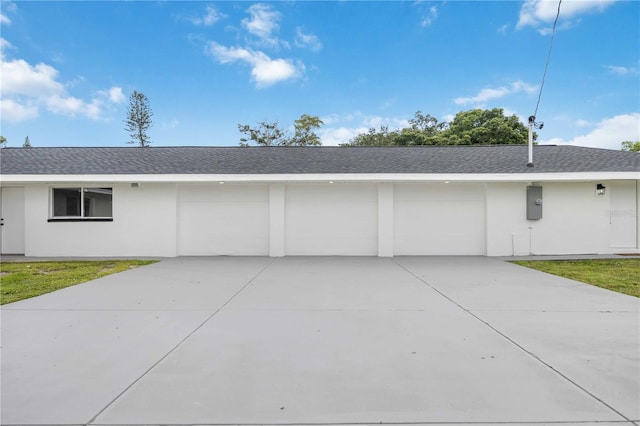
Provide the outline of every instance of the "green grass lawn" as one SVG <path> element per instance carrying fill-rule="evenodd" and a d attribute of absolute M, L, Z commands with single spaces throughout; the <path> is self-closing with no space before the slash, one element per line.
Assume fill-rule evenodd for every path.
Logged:
<path fill-rule="evenodd" d="M 152 260 L 116 260 L 112 261 L 54 261 L 32 262 L 3 262 L 0 266 L 0 304 L 6 304 L 33 297 L 94 279 L 140 266 L 156 262 Z"/>
<path fill-rule="evenodd" d="M 513 261 L 512 263 L 571 279 L 632 296 L 640 297 L 640 259 L 635 258 L 631 259 L 608 259 L 586 260 L 549 260 Z"/>

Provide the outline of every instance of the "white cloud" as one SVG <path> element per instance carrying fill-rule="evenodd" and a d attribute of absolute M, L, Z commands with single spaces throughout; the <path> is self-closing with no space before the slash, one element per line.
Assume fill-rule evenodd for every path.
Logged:
<path fill-rule="evenodd" d="M 264 44 L 272 46 L 278 46 L 278 38 L 272 35 L 275 32 L 279 31 L 279 25 L 278 23 L 281 18 L 281 14 L 273 9 L 269 4 L 257 3 L 248 8 L 247 11 L 250 15 L 250 18 L 246 18 L 241 21 L 242 26 L 250 33 L 258 37 Z"/>
<path fill-rule="evenodd" d="M 352 139 L 359 134 L 368 132 L 368 128 L 364 127 L 339 127 L 337 128 L 324 128 L 319 131 L 319 135 L 323 146 L 338 146 L 341 144 L 348 143 Z"/>
<path fill-rule="evenodd" d="M 428 11 L 423 14 L 422 15 L 420 19 L 420 23 L 419 23 L 421 27 L 427 27 L 431 26 L 438 16 L 438 11 L 436 6 L 431 6 L 428 10 Z"/>
<path fill-rule="evenodd" d="M 580 19 L 579 19 L 575 21 L 567 21 L 558 23 L 556 27 L 556 31 L 564 30 L 568 30 L 576 25 L 580 22 Z M 553 32 L 553 28 L 552 26 L 548 26 L 546 27 L 542 27 L 537 29 L 537 32 L 541 35 L 545 36 L 547 35 L 551 35 Z"/>
<path fill-rule="evenodd" d="M 536 28 L 554 21 L 558 10 L 558 0 L 526 0 L 523 4 L 520 10 L 520 14 L 516 29 L 520 29 L 529 26 Z M 561 4 L 560 18 L 566 20 L 583 14 L 600 12 L 617 0 L 599 0 L 579 1 L 566 1 Z M 567 28 L 573 24 L 564 22 L 559 28 Z M 547 34 L 550 30 L 547 28 L 540 30 L 541 34 Z"/>
<path fill-rule="evenodd" d="M 275 59 L 271 58 L 263 52 L 239 47 L 226 47 L 211 41 L 208 45 L 207 53 L 214 57 L 220 64 L 232 63 L 236 61 L 241 61 L 250 65 L 252 79 L 258 88 L 270 86 L 279 82 L 299 78 L 304 72 L 304 65 L 298 63 L 294 63 L 290 60 L 281 58 Z"/>
<path fill-rule="evenodd" d="M 122 87 L 120 87 L 115 86 L 110 89 L 108 93 L 109 95 L 109 100 L 113 103 L 120 103 L 124 102 L 126 98 L 122 91 Z"/>
<path fill-rule="evenodd" d="M 203 17 L 192 18 L 188 19 L 195 25 L 200 26 L 200 25 L 207 26 L 211 26 L 218 21 L 226 17 L 226 15 L 218 12 L 213 5 L 207 5 L 205 9 L 205 13 Z"/>
<path fill-rule="evenodd" d="M 69 94 L 65 85 L 58 80 L 59 74 L 57 70 L 51 66 L 43 63 L 32 65 L 21 59 L 5 60 L 3 55 L 0 61 L 0 73 L 2 77 L 2 86 L 0 90 L 3 118 L 13 122 L 23 121 L 37 116 L 40 108 L 44 108 L 53 113 L 74 117 L 83 116 L 92 119 L 100 119 L 106 107 L 111 103 L 119 103 L 124 99 L 120 87 L 113 87 L 107 91 L 98 92 L 91 100 L 87 101 Z"/>
<path fill-rule="evenodd" d="M 589 147 L 593 147 L 620 150 L 622 141 L 629 140 L 635 141 L 640 140 L 640 113 L 631 113 L 619 115 L 605 119 L 598 123 L 590 133 L 567 140 L 560 138 L 554 138 L 539 142 L 542 144 L 575 145 Z"/>
<path fill-rule="evenodd" d="M 54 68 L 46 64 L 42 63 L 32 66 L 25 61 L 20 59 L 4 61 L 0 64 L 2 74 L 2 95 L 25 95 L 31 97 L 47 97 L 63 93 L 64 91 L 64 86 L 56 80 L 58 76 L 58 71 Z"/>
<path fill-rule="evenodd" d="M 38 109 L 35 105 L 21 104 L 16 102 L 11 99 L 4 99 L 0 99 L 0 113 L 3 119 L 13 123 L 19 122 L 34 118 L 38 116 Z"/>
<path fill-rule="evenodd" d="M 624 76 L 622 75 L 634 75 L 639 73 L 639 72 L 638 68 L 633 67 L 615 66 L 610 65 L 605 67 L 609 70 L 609 71 L 612 74 Z"/>
<path fill-rule="evenodd" d="M 163 122 L 161 123 L 161 127 L 164 129 L 172 129 L 176 128 L 180 125 L 180 121 L 179 120 L 174 118 L 168 122 Z"/>
<path fill-rule="evenodd" d="M 582 119 L 579 119 L 575 121 L 575 125 L 579 127 L 588 127 L 592 126 L 592 123 L 586 120 Z"/>
<path fill-rule="evenodd" d="M 7 0 L 3 0 L 2 2 L 2 6 L 3 12 L 12 12 L 12 13 L 17 11 L 17 5 L 11 1 Z M 5 13 L 0 13 L 0 24 L 9 25 L 10 25 L 12 21 L 11 20 Z"/>
<path fill-rule="evenodd" d="M 477 95 L 470 97 L 459 97 L 454 99 L 453 102 L 458 105 L 463 105 L 474 104 L 478 106 L 483 106 L 485 102 L 517 93 L 524 92 L 528 94 L 533 94 L 537 89 L 537 87 L 518 80 L 506 86 L 502 86 L 497 88 L 486 88 L 481 90 Z"/>
<path fill-rule="evenodd" d="M 4 58 L 4 51 L 13 48 L 12 44 L 8 41 L 5 39 L 0 37 L 0 58 Z"/>
<path fill-rule="evenodd" d="M 320 51 L 323 46 L 318 37 L 311 33 L 307 34 L 303 33 L 302 29 L 299 26 L 296 30 L 296 36 L 294 40 L 295 45 L 302 48 L 309 48 L 314 51 Z"/>
<path fill-rule="evenodd" d="M 79 115 L 94 119 L 98 119 L 101 117 L 102 109 L 102 102 L 98 99 L 93 99 L 89 102 L 85 102 L 84 100 L 71 96 L 64 96 L 54 95 L 46 98 L 45 103 L 48 110 L 54 113 L 74 117 Z"/>
<path fill-rule="evenodd" d="M 343 114 L 333 114 L 321 118 L 325 125 L 318 133 L 324 146 L 335 146 L 346 143 L 359 134 L 366 133 L 372 128 L 378 129 L 382 126 L 388 126 L 390 131 L 408 126 L 408 120 L 392 117 L 384 117 L 372 115 L 366 115 L 357 110 L 355 112 Z"/>

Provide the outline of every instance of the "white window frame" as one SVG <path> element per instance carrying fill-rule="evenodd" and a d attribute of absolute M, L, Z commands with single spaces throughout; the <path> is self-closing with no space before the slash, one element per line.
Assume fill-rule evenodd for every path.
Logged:
<path fill-rule="evenodd" d="M 89 185 L 60 185 L 58 186 L 51 186 L 49 189 L 49 222 L 62 221 L 113 221 L 113 186 Z M 84 216 L 84 212 L 85 198 L 83 194 L 86 192 L 86 189 L 99 189 L 101 188 L 107 188 L 111 190 L 111 202 L 112 212 L 111 216 L 97 217 L 93 216 L 89 217 Z M 80 216 L 54 216 L 54 189 L 79 189 L 81 194 L 80 199 Z"/>

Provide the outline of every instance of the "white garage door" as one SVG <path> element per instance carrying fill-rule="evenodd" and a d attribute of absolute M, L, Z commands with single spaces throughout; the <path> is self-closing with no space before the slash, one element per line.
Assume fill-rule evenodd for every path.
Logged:
<path fill-rule="evenodd" d="M 178 206 L 178 255 L 269 255 L 269 214 L 268 185 L 215 184 L 214 185 L 187 185 L 179 187 Z"/>
<path fill-rule="evenodd" d="M 368 184 L 328 184 L 311 184 L 287 185 L 286 192 L 285 221 L 285 243 L 287 255 L 377 255 L 377 186 Z"/>
<path fill-rule="evenodd" d="M 482 255 L 486 252 L 485 235 L 486 222 L 485 217 L 485 202 L 484 191 L 482 185 L 460 184 L 441 184 L 417 184 L 395 185 L 394 194 L 394 255 Z"/>

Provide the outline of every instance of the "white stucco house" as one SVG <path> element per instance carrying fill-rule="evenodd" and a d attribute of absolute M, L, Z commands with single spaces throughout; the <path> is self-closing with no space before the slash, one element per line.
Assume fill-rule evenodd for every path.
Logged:
<path fill-rule="evenodd" d="M 496 146 L 468 146 L 360 148 L 171 147 L 143 148 L 5 148 L 1 150 L 2 252 L 39 256 L 143 256 L 256 255 L 264 256 L 315 255 L 395 256 L 400 255 L 481 255 L 494 256 L 564 254 L 639 253 L 640 153 L 565 146 L 535 146 L 533 167 L 527 167 L 527 146 Z"/>

